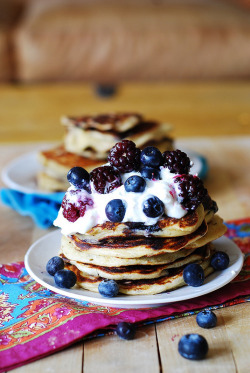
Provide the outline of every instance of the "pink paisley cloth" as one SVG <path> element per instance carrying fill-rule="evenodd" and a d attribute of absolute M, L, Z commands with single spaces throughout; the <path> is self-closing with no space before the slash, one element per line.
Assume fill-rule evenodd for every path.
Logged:
<path fill-rule="evenodd" d="M 4 372 L 36 360 L 63 349 L 77 341 L 103 335 L 113 330 L 119 322 L 124 321 L 134 323 L 138 326 L 191 315 L 205 308 L 216 309 L 250 301 L 250 218 L 227 223 L 228 231 L 226 235 L 236 243 L 245 255 L 244 265 L 241 272 L 233 281 L 222 288 L 213 292 L 195 299 L 178 302 L 157 308 L 139 309 L 119 309 L 101 306 L 61 296 L 45 288 L 33 280 L 28 274 L 22 262 L 0 265 L 0 372 Z"/>

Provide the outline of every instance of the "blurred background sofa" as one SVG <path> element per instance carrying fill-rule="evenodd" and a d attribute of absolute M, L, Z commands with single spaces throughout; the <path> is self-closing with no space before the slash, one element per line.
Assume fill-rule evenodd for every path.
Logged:
<path fill-rule="evenodd" d="M 25 83 L 59 81 L 81 81 L 114 84 L 126 81 L 157 81 L 207 79 L 241 79 L 250 77 L 250 1 L 246 0 L 95 0 L 0 0 L 0 80 Z"/>

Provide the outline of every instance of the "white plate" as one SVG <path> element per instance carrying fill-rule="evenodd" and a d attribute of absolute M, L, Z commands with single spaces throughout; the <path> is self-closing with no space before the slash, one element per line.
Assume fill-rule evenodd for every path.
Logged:
<path fill-rule="evenodd" d="M 37 156 L 37 152 L 31 152 L 33 153 L 28 153 L 17 158 L 10 163 L 3 169 L 2 174 L 2 179 L 6 186 L 17 191 L 25 193 L 48 194 L 52 193 L 42 190 L 38 189 L 36 182 L 36 177 L 38 172 L 42 170 L 42 165 L 38 161 Z M 191 170 L 192 174 L 197 174 L 202 177 L 207 171 L 207 167 L 203 159 L 199 154 L 188 151 L 189 157 L 193 161 L 194 165 Z"/>
<path fill-rule="evenodd" d="M 60 288 L 55 285 L 53 277 L 46 272 L 46 264 L 51 257 L 58 255 L 60 244 L 61 234 L 60 229 L 43 237 L 34 243 L 29 249 L 25 256 L 25 267 L 32 278 L 45 287 L 53 291 L 62 295 L 88 302 L 106 306 L 110 306 L 118 308 L 140 308 L 160 306 L 165 304 L 194 298 L 211 292 L 222 287 L 231 281 L 241 270 L 243 263 L 243 255 L 239 248 L 232 241 L 225 237 L 220 238 L 214 242 L 216 249 L 224 251 L 229 255 L 230 259 L 229 267 L 223 271 L 219 271 L 215 272 L 206 278 L 205 283 L 199 287 L 195 287 L 185 286 L 179 289 L 169 292 L 153 295 L 143 295 L 133 296 L 119 295 L 113 298 L 104 298 L 98 293 L 90 292 L 90 291 L 75 287 L 70 289 L 64 289 Z"/>

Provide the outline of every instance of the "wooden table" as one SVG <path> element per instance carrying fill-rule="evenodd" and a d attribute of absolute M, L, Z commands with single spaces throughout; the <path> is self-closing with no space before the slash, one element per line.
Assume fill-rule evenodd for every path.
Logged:
<path fill-rule="evenodd" d="M 204 155 L 209 162 L 210 170 L 206 183 L 211 195 L 218 203 L 221 216 L 226 220 L 246 217 L 250 215 L 249 182 L 250 136 L 250 82 L 248 83 L 146 85 L 120 87 L 118 95 L 111 99 L 99 99 L 93 95 L 91 87 L 76 85 L 28 86 L 15 87 L 5 86 L 0 87 L 0 148 L 1 152 L 0 167 L 20 155 L 41 146 L 40 141 L 61 140 L 62 130 L 59 124 L 59 117 L 64 114 L 81 114 L 81 113 L 123 110 L 134 110 L 143 112 L 146 116 L 169 121 L 175 126 L 174 134 L 177 138 L 177 146 L 193 149 Z M 193 372 L 249 372 L 249 340 L 250 326 L 249 306 L 247 303 L 215 311 L 218 318 L 218 326 L 210 330 L 199 329 L 193 316 L 139 328 L 135 341 L 123 341 L 114 335 L 79 343 L 61 352 L 14 370 L 12 372 L 55 372 L 94 373 L 99 371 L 103 373 L 132 372 Z M 0 263 L 22 260 L 30 244 L 48 232 L 37 228 L 29 218 L 20 216 L 15 212 L 0 204 Z M 205 361 L 193 362 L 182 358 L 177 351 L 178 340 L 184 334 L 194 331 L 205 336 L 211 348 Z"/>

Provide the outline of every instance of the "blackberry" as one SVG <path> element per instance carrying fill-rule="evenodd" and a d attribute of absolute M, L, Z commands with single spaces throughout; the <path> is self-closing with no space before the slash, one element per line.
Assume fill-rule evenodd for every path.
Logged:
<path fill-rule="evenodd" d="M 218 207 L 216 202 L 212 200 L 210 196 L 209 195 L 208 193 L 207 195 L 202 202 L 204 207 L 204 210 L 210 210 L 214 212 L 215 214 L 218 210 Z"/>
<path fill-rule="evenodd" d="M 118 169 L 121 173 L 125 173 L 140 169 L 140 156 L 141 152 L 139 148 L 137 148 L 134 142 L 129 140 L 121 140 L 123 141 L 116 143 L 111 149 L 109 153 L 108 160 L 108 161 L 112 166 Z"/>
<path fill-rule="evenodd" d="M 90 180 L 91 180 L 93 184 L 95 189 L 98 193 L 105 194 L 109 193 L 116 188 L 122 185 L 122 183 L 120 175 L 118 171 L 116 170 L 111 166 L 102 166 L 94 169 L 90 174 Z"/>
<path fill-rule="evenodd" d="M 80 199 L 81 197 L 80 195 L 81 191 L 79 190 L 72 190 L 68 193 L 66 193 L 64 197 L 61 205 L 63 210 L 62 212 L 64 217 L 69 221 L 71 222 L 75 222 L 79 217 L 83 217 L 85 213 L 87 206 L 93 206 L 93 200 L 89 198 Z M 74 195 L 79 193 L 79 198 L 76 204 L 71 203 L 70 200 L 69 194 L 74 194 Z"/>
<path fill-rule="evenodd" d="M 203 183 L 199 177 L 191 175 L 180 175 L 182 176 L 177 176 L 173 182 L 178 183 L 178 187 L 179 191 L 177 192 L 178 198 L 179 201 L 182 205 L 187 211 L 191 211 L 196 210 L 200 203 L 202 203 L 204 199 L 206 199 L 208 194 L 207 190 L 204 186 Z"/>
<path fill-rule="evenodd" d="M 190 170 L 191 166 L 191 162 L 190 159 L 187 155 L 187 154 L 178 149 L 176 150 L 170 151 L 166 151 L 162 154 L 163 160 L 163 167 L 169 169 L 171 173 L 184 174 L 188 174 Z"/>

